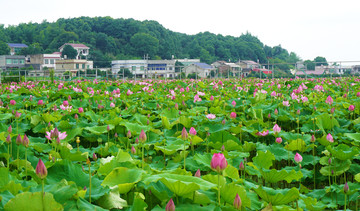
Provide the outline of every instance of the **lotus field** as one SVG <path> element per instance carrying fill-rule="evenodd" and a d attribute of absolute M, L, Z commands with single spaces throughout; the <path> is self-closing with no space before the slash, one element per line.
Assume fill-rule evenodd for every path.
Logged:
<path fill-rule="evenodd" d="M 79 80 L 68 82 L 33 82 L 0 84 L 0 210 L 207 210 L 358 210 L 360 198 L 360 78 L 325 78 L 321 79 L 289 79 L 261 80 L 257 79 L 175 80 L 115 81 Z"/>

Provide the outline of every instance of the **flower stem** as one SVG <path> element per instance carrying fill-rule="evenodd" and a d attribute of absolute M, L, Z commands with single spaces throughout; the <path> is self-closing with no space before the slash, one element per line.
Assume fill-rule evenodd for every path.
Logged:
<path fill-rule="evenodd" d="M 18 145 L 17 150 L 17 167 L 19 171 L 19 167 L 20 163 L 19 160 L 20 162 L 19 157 L 19 151 L 20 145 Z"/>
<path fill-rule="evenodd" d="M 220 173 L 218 173 L 218 198 L 219 208 L 221 206 L 220 195 Z"/>
<path fill-rule="evenodd" d="M 186 156 L 185 151 L 185 139 L 184 142 L 184 152 L 183 150 L 184 156 L 184 170 L 186 170 L 186 165 L 185 160 Z"/>
<path fill-rule="evenodd" d="M 142 171 L 144 168 L 144 143 L 142 143 Z"/>
<path fill-rule="evenodd" d="M 91 172 L 91 168 L 90 167 L 91 165 L 90 164 L 88 165 L 89 169 L 89 201 L 91 205 L 91 175 L 92 177 Z"/>
<path fill-rule="evenodd" d="M 27 147 L 25 147 L 25 180 L 27 180 Z"/>
<path fill-rule="evenodd" d="M 9 170 L 9 166 L 11 165 L 9 165 L 10 157 L 10 144 L 8 144 L 8 152 L 7 165 L 8 170 Z"/>
<path fill-rule="evenodd" d="M 347 199 L 347 194 L 345 192 L 345 198 L 344 207 L 344 211 L 346 211 Z"/>
<path fill-rule="evenodd" d="M 316 172 L 315 159 L 315 146 L 313 146 L 313 159 L 314 171 L 313 169 L 314 173 L 314 177 L 313 175 L 314 181 L 314 191 L 316 189 L 315 176 Z"/>
<path fill-rule="evenodd" d="M 45 211 L 45 202 L 44 195 L 45 197 L 44 186 L 44 179 L 42 179 L 42 205 L 43 211 Z"/>

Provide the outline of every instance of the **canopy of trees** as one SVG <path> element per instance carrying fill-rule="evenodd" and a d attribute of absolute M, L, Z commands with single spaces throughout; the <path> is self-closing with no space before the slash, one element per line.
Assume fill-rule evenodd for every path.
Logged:
<path fill-rule="evenodd" d="M 301 59 L 294 53 L 290 53 L 279 45 L 274 47 L 265 46 L 257 37 L 249 33 L 243 34 L 238 37 L 218 35 L 209 32 L 199 33 L 195 35 L 188 35 L 168 30 L 156 21 L 139 21 L 132 19 L 114 19 L 110 17 L 80 17 L 67 19 L 62 18 L 52 23 L 45 21 L 41 23 L 25 23 L 14 26 L 5 27 L 0 24 L 0 37 L 4 42 L 23 43 L 31 47 L 33 52 L 51 53 L 57 51 L 60 46 L 68 42 L 83 43 L 91 48 L 89 59 L 94 60 L 94 66 L 101 67 L 109 67 L 112 59 L 138 59 L 143 58 L 145 54 L 149 55 L 150 59 L 171 59 L 173 55 L 176 58 L 199 58 L 202 62 L 211 63 L 217 60 L 222 60 L 235 62 L 239 60 L 253 60 L 265 64 L 272 59 L 276 59 L 276 62 L 291 62 L 293 63 Z"/>

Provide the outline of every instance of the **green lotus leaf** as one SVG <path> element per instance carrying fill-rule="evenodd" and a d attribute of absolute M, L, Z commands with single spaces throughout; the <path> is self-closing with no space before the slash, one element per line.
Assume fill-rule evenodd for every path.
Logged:
<path fill-rule="evenodd" d="M 97 204 L 103 208 L 108 209 L 122 209 L 125 207 L 127 207 L 127 201 L 121 198 L 119 192 L 118 192 L 114 190 L 107 194 L 106 194 L 99 199 L 97 200 Z"/>
<path fill-rule="evenodd" d="M 0 114 L 0 119 L 3 120 L 7 120 L 12 118 L 14 116 L 10 113 L 4 113 Z"/>
<path fill-rule="evenodd" d="M 76 128 L 69 130 L 66 131 L 67 136 L 66 137 L 63 141 L 66 142 L 70 142 L 75 141 L 75 139 L 76 137 L 81 135 L 83 130 L 81 127 L 76 127 Z"/>
<path fill-rule="evenodd" d="M 355 175 L 354 178 L 356 181 L 360 183 L 360 173 L 359 173 Z"/>
<path fill-rule="evenodd" d="M 250 152 L 256 149 L 256 144 L 252 142 L 248 142 L 246 140 L 242 146 L 242 151 L 246 152 Z"/>
<path fill-rule="evenodd" d="M 237 193 L 240 197 L 242 202 L 242 207 L 246 207 L 251 208 L 251 201 L 248 197 L 246 193 L 246 189 L 242 186 L 234 184 L 235 183 L 229 183 L 231 184 L 227 184 L 221 187 L 221 196 L 227 203 L 232 204 L 234 203 L 234 200 Z"/>
<path fill-rule="evenodd" d="M 141 124 L 136 123 L 126 122 L 124 121 L 120 123 L 120 125 L 125 126 L 128 132 L 130 130 L 132 134 L 140 134 L 142 129 L 143 131 L 144 129 L 144 133 L 145 132 L 149 131 L 151 127 L 149 126 L 139 125 Z"/>
<path fill-rule="evenodd" d="M 162 116 L 161 118 L 163 127 L 166 129 L 171 129 L 172 127 L 171 128 L 170 123 L 167 117 L 166 116 Z"/>
<path fill-rule="evenodd" d="M 226 176 L 234 180 L 238 180 L 239 178 L 239 173 L 238 169 L 237 169 L 231 165 L 228 165 L 224 171 L 224 176 Z"/>
<path fill-rule="evenodd" d="M 295 139 L 297 140 L 291 140 L 289 144 L 284 147 L 286 149 L 292 151 L 298 151 L 303 152 L 307 150 L 306 144 L 304 140 L 300 139 Z"/>
<path fill-rule="evenodd" d="M 260 170 L 262 176 L 265 180 L 266 181 L 272 183 L 276 183 L 283 180 L 287 181 L 287 183 L 290 183 L 295 180 L 295 181 L 299 181 L 303 176 L 304 175 L 300 172 L 302 171 L 295 171 L 294 169 L 290 171 L 283 170 L 279 170 L 273 169 L 269 170 L 263 169 L 264 170 Z"/>
<path fill-rule="evenodd" d="M 269 169 L 273 164 L 274 159 L 275 161 L 275 156 L 269 151 L 264 152 L 262 151 L 258 151 L 257 154 L 257 156 L 253 158 L 253 164 L 259 168 Z"/>
<path fill-rule="evenodd" d="M 308 197 L 304 198 L 302 198 L 302 199 L 305 204 L 307 209 L 310 210 L 318 211 L 325 210 L 323 209 L 327 206 L 322 202 L 320 201 L 318 202 L 316 198 Z"/>
<path fill-rule="evenodd" d="M 196 153 L 193 159 L 199 164 L 206 166 L 209 169 L 211 169 L 210 163 L 211 165 L 212 155 L 208 153 L 203 154 L 197 153 Z"/>
<path fill-rule="evenodd" d="M 344 160 L 353 159 L 355 155 L 356 155 L 360 152 L 359 151 L 358 147 L 351 147 L 345 144 L 341 144 L 337 146 L 336 147 L 328 146 L 326 148 L 333 156 L 341 160 Z"/>
<path fill-rule="evenodd" d="M 289 203 L 298 199 L 300 194 L 297 188 L 294 187 L 290 189 L 286 189 L 274 190 L 275 189 L 260 186 L 259 187 L 254 189 L 254 190 L 259 196 L 261 198 L 267 202 L 270 203 L 275 206 L 278 205 L 284 205 Z"/>
<path fill-rule="evenodd" d="M 160 150 L 161 151 L 167 155 L 171 155 L 175 153 L 180 150 L 182 150 L 185 148 L 183 147 L 184 141 L 180 140 L 176 140 L 172 142 L 170 143 L 172 144 L 168 144 L 164 146 L 162 145 L 157 145 L 153 148 L 156 150 Z"/>
<path fill-rule="evenodd" d="M 191 210 L 195 211 L 216 211 L 219 209 L 214 205 L 203 206 L 196 204 L 181 204 L 176 206 L 176 211 L 187 211 Z M 151 210 L 154 211 L 164 211 L 165 204 L 163 208 L 162 208 L 158 205 Z"/>
<path fill-rule="evenodd" d="M 79 210 L 88 210 L 105 211 L 109 211 L 106 209 L 104 209 L 100 207 L 93 204 L 89 203 L 90 202 L 82 198 L 80 198 L 77 200 L 76 207 L 77 208 L 73 207 L 72 206 L 72 210 L 76 209 Z"/>
<path fill-rule="evenodd" d="M 193 145 L 196 145 L 204 141 L 203 139 L 196 135 L 195 136 L 191 136 L 190 139 Z"/>
<path fill-rule="evenodd" d="M 114 125 L 104 125 L 102 126 L 87 127 L 83 128 L 93 134 L 98 135 L 100 135 L 108 132 L 107 127 L 109 126 L 110 130 L 114 129 Z"/>
<path fill-rule="evenodd" d="M 241 146 L 239 144 L 232 140 L 226 140 L 228 141 L 220 142 L 210 142 L 209 145 L 210 147 L 220 150 L 224 145 L 224 148 L 228 151 L 236 150 L 240 150 L 241 148 Z"/>
<path fill-rule="evenodd" d="M 31 116 L 31 122 L 30 120 L 31 125 L 35 126 L 39 124 L 42 120 L 41 116 L 37 115 L 33 115 L 35 116 Z"/>
<path fill-rule="evenodd" d="M 200 189 L 200 186 L 197 184 L 193 182 L 186 182 L 177 180 L 173 180 L 168 178 L 161 178 L 160 181 L 171 191 L 178 196 L 183 196 L 187 194 L 192 193 L 196 190 Z"/>
<path fill-rule="evenodd" d="M 6 211 L 28 210 L 47 210 L 49 211 L 64 210 L 62 206 L 62 205 L 55 201 L 54 197 L 51 193 L 45 192 L 44 201 L 42 199 L 42 193 L 40 192 L 34 192 L 36 193 L 29 192 L 25 192 L 16 195 L 15 198 L 11 199 L 4 207 Z"/>
<path fill-rule="evenodd" d="M 331 117 L 328 113 L 324 113 L 324 114 L 317 116 L 316 121 L 316 125 L 324 132 L 322 133 L 326 133 L 326 131 L 333 129 L 335 126 L 340 127 L 340 126 L 337 120 L 336 119 Z"/>
<path fill-rule="evenodd" d="M 346 133 L 343 135 L 353 140 L 358 143 L 360 143 L 360 133 Z"/>
<path fill-rule="evenodd" d="M 62 118 L 62 115 L 61 114 L 51 113 L 53 114 L 43 113 L 42 116 L 43 120 L 47 123 L 52 122 L 52 123 L 57 122 Z"/>
<path fill-rule="evenodd" d="M 350 160 L 338 161 L 335 159 L 332 161 L 332 165 L 328 166 L 325 166 L 320 169 L 320 173 L 325 176 L 327 176 L 332 175 L 337 176 L 342 174 L 348 170 L 349 170 L 351 163 L 351 161 Z M 334 174 L 332 174 L 332 171 L 334 171 Z"/>
<path fill-rule="evenodd" d="M 118 186 L 119 193 L 124 194 L 122 193 L 126 193 L 131 190 L 131 189 L 136 183 L 140 181 L 142 177 L 143 171 L 139 169 L 135 169 L 135 168 L 131 169 L 123 167 L 119 167 L 114 169 L 104 178 L 104 179 L 101 185 L 110 187 Z"/>

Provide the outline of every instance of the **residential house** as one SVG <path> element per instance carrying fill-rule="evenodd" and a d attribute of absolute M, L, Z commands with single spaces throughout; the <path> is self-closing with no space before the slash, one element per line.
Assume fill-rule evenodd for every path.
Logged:
<path fill-rule="evenodd" d="M 183 71 L 185 73 L 186 77 L 190 74 L 195 73 L 201 78 L 208 78 L 206 77 L 210 76 L 210 72 L 215 69 L 214 67 L 208 64 L 204 63 L 194 63 L 184 68 Z"/>
<path fill-rule="evenodd" d="M 72 73 L 71 74 L 72 76 L 76 76 L 78 71 L 84 71 L 88 69 L 93 69 L 93 61 L 90 61 L 78 59 L 70 59 L 68 60 L 57 60 L 55 65 L 56 73 L 62 74 L 68 71 Z"/>
<path fill-rule="evenodd" d="M 190 59 L 184 58 L 186 59 L 175 59 L 176 61 L 182 63 L 185 67 L 190 65 L 194 63 L 200 63 L 200 59 Z"/>
<path fill-rule="evenodd" d="M 353 66 L 352 67 L 351 74 L 360 74 L 360 65 L 355 65 Z"/>
<path fill-rule="evenodd" d="M 114 60 L 116 61 L 112 61 L 112 70 L 111 70 L 114 75 L 120 75 L 124 74 L 121 72 L 124 70 L 128 70 L 134 75 L 136 74 L 137 77 L 145 77 L 145 71 L 147 68 L 147 60 Z"/>
<path fill-rule="evenodd" d="M 262 66 L 258 63 L 250 60 L 241 60 L 236 63 L 237 64 L 244 70 L 245 69 L 251 69 L 249 70 L 256 69 L 260 69 L 261 67 Z"/>
<path fill-rule="evenodd" d="M 178 74 L 176 73 L 175 72 L 175 60 L 147 60 L 147 73 L 145 73 L 151 77 L 166 77 L 166 78 L 170 77 L 174 77 Z"/>
<path fill-rule="evenodd" d="M 77 54 L 76 59 L 80 60 L 83 55 L 84 57 L 85 55 L 86 59 L 89 54 L 89 52 L 90 48 L 83 44 L 67 43 L 63 44 L 59 49 L 61 53 L 62 52 L 65 46 L 68 45 L 72 46 L 76 51 L 77 49 Z"/>
<path fill-rule="evenodd" d="M 16 55 L 20 52 L 22 48 L 26 48 L 29 47 L 25 44 L 19 43 L 7 43 L 10 49 L 10 55 Z"/>
<path fill-rule="evenodd" d="M 21 68 L 25 67 L 25 56 L 17 55 L 1 55 L 0 58 L 0 68 L 4 70 L 11 68 Z"/>
<path fill-rule="evenodd" d="M 56 61 L 60 60 L 61 58 L 61 54 L 55 53 L 51 54 L 39 54 L 31 55 L 27 56 L 26 65 L 27 66 L 33 66 L 33 68 L 37 70 L 48 69 L 56 69 Z"/>

